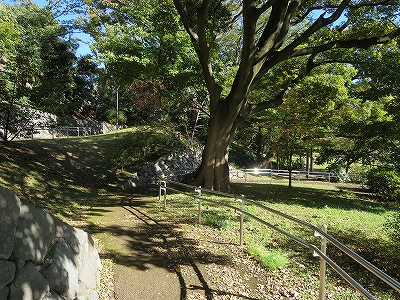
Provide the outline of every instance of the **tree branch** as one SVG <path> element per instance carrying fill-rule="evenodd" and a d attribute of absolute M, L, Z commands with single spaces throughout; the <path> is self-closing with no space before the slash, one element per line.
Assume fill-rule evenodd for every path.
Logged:
<path fill-rule="evenodd" d="M 197 43 L 198 39 L 198 38 L 197 34 L 193 28 L 190 24 L 188 17 L 187 12 L 185 8 L 182 4 L 180 0 L 173 0 L 175 6 L 180 16 L 185 29 L 188 33 L 192 41 L 193 44 Z"/>
<path fill-rule="evenodd" d="M 186 9 L 180 0 L 173 0 L 174 4 L 180 15 L 185 28 L 189 34 L 199 60 L 202 69 L 206 84 L 210 97 L 210 112 L 212 115 L 216 108 L 220 99 L 220 95 L 222 88 L 215 82 L 210 57 L 210 52 L 206 36 L 206 28 L 208 13 L 211 2 L 211 0 L 204 0 L 201 6 L 197 10 L 197 34 L 190 23 Z"/>
<path fill-rule="evenodd" d="M 399 36 L 400 36 L 400 29 L 396 29 L 387 35 L 358 40 L 352 40 L 342 41 L 338 40 L 329 42 L 318 46 L 294 50 L 292 54 L 288 58 L 303 56 L 313 54 L 317 54 L 331 49 L 348 48 L 355 48 L 366 49 L 373 45 L 380 44 L 384 44 Z"/>
<path fill-rule="evenodd" d="M 307 40 L 308 38 L 320 29 L 336 21 L 341 15 L 346 7 L 347 7 L 351 0 L 343 0 L 337 9 L 330 17 L 326 18 L 324 18 L 324 14 L 323 14 L 305 31 L 296 39 L 291 43 L 284 49 L 283 48 L 282 52 L 290 52 Z"/>
<path fill-rule="evenodd" d="M 254 11 L 255 15 L 255 18 L 258 19 L 262 14 L 276 3 L 276 0 L 271 0 L 269 1 L 268 1 L 264 4 L 258 8 Z"/>
<path fill-rule="evenodd" d="M 273 108 L 280 106 L 283 102 L 283 100 L 292 88 L 292 87 L 297 80 L 294 80 L 294 81 L 272 99 L 268 101 L 266 101 L 256 104 L 248 104 L 244 106 L 240 112 L 238 120 L 239 123 L 240 121 L 245 119 L 250 115 L 260 112 L 266 109 Z"/>

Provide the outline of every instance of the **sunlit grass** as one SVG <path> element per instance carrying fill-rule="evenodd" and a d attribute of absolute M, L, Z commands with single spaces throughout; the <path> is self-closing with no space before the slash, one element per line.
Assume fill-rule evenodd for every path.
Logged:
<path fill-rule="evenodd" d="M 14 191 L 19 197 L 64 219 L 81 219 L 83 210 L 97 199 L 100 193 L 114 193 L 118 191 L 118 187 L 129 175 L 146 163 L 164 154 L 174 150 L 184 148 L 184 143 L 176 141 L 173 130 L 167 126 L 161 127 L 139 126 L 134 128 L 129 128 L 102 135 L 57 139 L 16 141 L 11 143 L 6 147 L 0 144 L 0 184 L 5 187 Z"/>
<path fill-rule="evenodd" d="M 310 183 L 301 183 L 290 189 L 285 183 L 271 181 L 267 183 L 235 183 L 232 188 L 236 195 L 242 195 L 281 212 L 320 227 L 324 224 L 328 226 L 328 233 L 399 281 L 400 255 L 393 247 L 384 225 L 388 217 L 400 210 L 398 205 L 377 202 L 367 191 L 360 189 L 353 190 L 332 184 Z M 313 257 L 311 250 L 266 226 L 259 223 L 250 216 L 244 216 L 244 250 L 267 268 L 287 268 L 305 280 L 318 274 L 319 260 Z M 218 206 L 203 199 L 201 207 L 201 226 L 208 226 L 216 229 L 221 234 L 239 245 L 239 217 L 234 209 Z M 335 260 L 352 276 L 366 287 L 378 295 L 378 299 L 397 299 L 396 294 L 383 283 L 339 251 L 332 245 L 328 245 L 328 254 Z M 294 222 L 266 211 L 248 202 L 244 210 L 304 240 L 319 247 L 320 241 L 313 231 Z M 192 223 L 198 223 L 198 203 L 193 197 L 177 193 L 167 195 L 167 210 L 162 213 L 177 221 Z M 329 288 L 334 289 L 346 285 L 337 273 L 328 267 Z M 219 196 L 207 196 L 203 193 L 204 198 L 237 206 L 235 199 L 225 199 Z M 360 299 L 358 294 L 349 292 L 349 299 Z M 163 199 L 157 204 L 162 211 Z"/>
<path fill-rule="evenodd" d="M 169 128 L 143 126 L 102 135 L 67 139 L 15 142 L 8 147 L 0 146 L 0 185 L 15 191 L 18 196 L 64 220 L 81 221 L 86 216 L 82 213 L 105 194 L 114 195 L 118 193 L 118 185 L 125 179 L 126 175 L 150 161 L 168 152 L 179 149 L 185 145 L 176 141 L 173 131 Z M 258 201 L 273 208 L 318 226 L 328 225 L 328 233 L 347 245 L 352 249 L 398 280 L 400 265 L 400 255 L 392 246 L 392 242 L 384 227 L 386 220 L 400 210 L 398 206 L 378 202 L 363 190 L 350 190 L 334 184 L 308 183 L 294 181 L 291 190 L 287 186 L 287 182 L 267 179 L 259 183 L 233 183 L 233 192 Z M 263 264 L 273 269 L 273 263 L 281 258 L 286 258 L 285 268 L 289 268 L 300 277 L 313 278 L 318 270 L 318 262 L 307 249 L 265 226 L 247 216 L 244 223 L 245 237 L 245 248 Z M 201 206 L 202 212 L 202 226 L 211 227 L 235 243 L 239 243 L 239 225 L 237 212 L 231 208 L 223 208 L 202 200 Z M 152 213 L 171 218 L 177 222 L 194 224 L 198 223 L 198 202 L 192 197 L 180 194 L 167 194 L 167 210 L 163 210 L 163 201 L 153 201 L 154 207 L 149 207 Z M 246 211 L 299 236 L 308 242 L 318 244 L 319 240 L 315 238 L 312 231 L 304 230 L 294 223 L 263 211 L 254 205 L 245 204 Z M 397 299 L 385 289 L 385 285 L 379 283 L 373 278 L 355 268 L 353 262 L 337 252 L 333 247 L 328 245 L 328 253 L 340 261 L 356 278 L 378 292 L 382 299 Z M 237 205 L 237 202 L 213 196 L 211 199 Z M 331 269 L 328 276 L 335 282 L 339 279 Z M 359 299 L 351 294 L 345 299 Z M 333 283 L 329 283 L 331 288 L 335 287 Z M 283 267 L 281 263 L 274 267 Z M 306 265 L 306 269 L 297 267 Z"/>

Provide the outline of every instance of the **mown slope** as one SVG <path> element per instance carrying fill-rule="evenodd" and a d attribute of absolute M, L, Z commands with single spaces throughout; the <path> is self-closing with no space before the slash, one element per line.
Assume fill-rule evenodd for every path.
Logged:
<path fill-rule="evenodd" d="M 184 146 L 182 142 L 176 140 L 173 130 L 167 127 L 141 126 L 133 128 L 102 135 L 76 138 L 44 140 L 30 140 L 11 142 L 8 147 L 0 146 L 0 185 L 12 190 L 21 198 L 62 218 L 71 219 L 78 215 L 82 207 L 95 200 L 99 194 L 112 193 L 116 192 L 121 182 L 132 172 L 146 163 L 170 151 L 176 150 Z"/>

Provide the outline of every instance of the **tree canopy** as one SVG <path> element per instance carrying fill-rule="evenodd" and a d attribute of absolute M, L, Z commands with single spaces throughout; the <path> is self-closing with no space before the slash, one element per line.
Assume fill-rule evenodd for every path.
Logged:
<path fill-rule="evenodd" d="M 86 2 L 90 20 L 84 25 L 96 40 L 94 47 L 114 80 L 134 88 L 136 92 L 150 84 L 159 91 L 165 87 L 169 92 L 177 91 L 174 86 L 179 86 L 179 91 L 200 90 L 198 74 L 202 73 L 204 86 L 208 94 L 208 101 L 198 101 L 209 105 L 204 110 L 210 117 L 202 164 L 198 171 L 194 174 L 192 183 L 219 190 L 229 190 L 229 177 L 228 158 L 230 146 L 239 125 L 252 116 L 262 113 L 267 109 L 275 108 L 286 102 L 293 106 L 301 107 L 304 115 L 316 114 L 316 107 L 333 105 L 329 93 L 343 93 L 333 87 L 340 83 L 320 84 L 325 80 L 344 80 L 333 76 L 328 67 L 325 74 L 319 73 L 323 66 L 331 64 L 359 67 L 363 57 L 375 58 L 376 46 L 389 43 L 400 35 L 398 24 L 399 1 L 304 1 L 300 0 L 270 1 L 247 0 L 243 1 L 189 0 L 157 1 L 100 1 L 94 0 Z M 358 72 L 359 82 L 368 81 L 367 73 Z M 349 77 L 340 84 L 350 86 Z M 305 89 L 311 89 L 310 93 L 304 94 Z M 197 95 L 188 98 L 198 100 Z M 285 119 L 294 117 L 290 113 Z M 184 82 L 177 80 L 184 77 Z"/>
<path fill-rule="evenodd" d="M 398 106 L 397 62 L 399 27 L 399 1 L 382 1 L 344 0 L 340 1 L 266 0 L 223 1 L 211 0 L 162 0 L 130 1 L 71 0 L 56 7 L 55 2 L 43 9 L 31 4 L 12 7 L 1 5 L 0 40 L 2 44 L 0 70 L 3 103 L 18 100 L 49 110 L 54 109 L 55 102 L 59 112 L 94 118 L 108 117 L 116 121 L 115 97 L 119 97 L 120 120 L 146 119 L 156 112 L 158 118 L 167 121 L 179 121 L 182 129 L 191 137 L 200 123 L 209 127 L 204 138 L 203 163 L 193 175 L 191 183 L 219 190 L 229 190 L 229 174 L 228 161 L 230 146 L 239 127 L 238 141 L 248 138 L 260 158 L 283 144 L 290 151 L 324 141 L 324 145 L 335 144 L 338 150 L 323 153 L 326 160 L 334 160 L 347 152 L 347 164 L 360 158 L 367 145 L 370 149 L 375 137 L 368 126 L 380 126 L 388 135 L 389 124 L 397 118 Z M 70 9 L 78 9 L 80 13 L 84 7 L 85 13 L 77 18 L 75 25 L 93 37 L 93 58 L 84 57 L 79 60 L 74 56 L 75 45 L 65 37 L 66 29 L 55 20 L 54 14 Z M 340 130 L 341 126 L 354 129 L 353 137 Z M 397 136 L 393 130 L 392 145 L 397 145 Z M 240 124 L 247 124 L 244 131 Z M 208 116 L 200 121 L 199 116 Z"/>
<path fill-rule="evenodd" d="M 301 79 L 311 74 L 316 67 L 335 62 L 350 63 L 355 60 L 355 56 L 361 49 L 369 49 L 374 45 L 387 43 L 399 36 L 400 30 L 397 24 L 399 5 L 398 1 L 288 1 L 227 1 L 223 2 L 210 0 L 198 1 L 187 1 L 173 0 L 199 59 L 210 98 L 210 128 L 203 156 L 203 164 L 196 177 L 195 182 L 210 188 L 225 190 L 229 187 L 229 170 L 227 164 L 229 148 L 239 123 L 252 115 L 280 105 Z M 221 55 L 227 53 L 239 53 L 239 59 L 230 63 L 235 70 L 234 77 L 226 92 L 222 93 L 226 89 L 219 80 L 218 72 L 226 72 L 225 68 L 218 68 Z M 278 76 L 268 84 L 269 90 L 262 99 L 252 97 L 253 93 L 266 77 L 272 74 Z M 224 37 L 233 30 L 240 32 L 239 39 L 227 46 L 224 42 Z"/>

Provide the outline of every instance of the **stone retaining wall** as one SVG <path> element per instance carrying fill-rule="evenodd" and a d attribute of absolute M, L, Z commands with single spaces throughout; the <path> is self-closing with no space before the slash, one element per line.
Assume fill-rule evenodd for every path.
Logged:
<path fill-rule="evenodd" d="M 78 128 L 76 127 L 84 128 L 86 135 L 103 134 L 118 129 L 116 125 L 100 121 L 81 120 L 59 116 L 49 113 L 25 107 L 20 109 L 25 113 L 29 120 L 29 124 L 26 124 L 24 129 L 16 139 L 51 139 L 56 137 L 75 136 L 79 136 L 79 132 L 76 130 L 66 128 Z M 0 127 L 0 140 L 2 140 L 5 129 Z M 11 132 L 11 136 L 15 134 Z"/>
<path fill-rule="evenodd" d="M 63 222 L 42 210 L 34 207 L 27 202 L 21 200 L 10 190 L 0 187 L 0 300 L 89 300 L 98 300 L 98 295 L 95 289 L 100 283 L 100 276 L 101 264 L 99 256 L 91 236 L 83 230 L 75 228 Z"/>
<path fill-rule="evenodd" d="M 137 172 L 131 175 L 131 176 L 122 186 L 123 189 L 128 189 L 140 186 L 144 186 L 149 184 L 156 183 L 160 180 L 167 180 L 180 181 L 183 176 L 197 169 L 201 162 L 201 152 L 191 150 L 181 154 L 169 154 L 161 157 L 157 160 L 146 165 Z"/>

